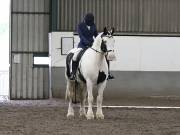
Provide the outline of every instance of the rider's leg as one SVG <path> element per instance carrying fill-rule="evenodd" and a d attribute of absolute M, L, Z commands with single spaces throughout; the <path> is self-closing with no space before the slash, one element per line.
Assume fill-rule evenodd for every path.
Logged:
<path fill-rule="evenodd" d="M 114 77 L 110 72 L 110 63 L 108 59 L 107 61 L 107 57 L 106 59 L 108 66 L 108 78 L 106 79 L 114 79 Z"/>
<path fill-rule="evenodd" d="M 71 80 L 75 80 L 76 76 L 76 71 L 78 67 L 79 59 L 78 61 L 78 56 L 80 52 L 82 49 L 83 48 L 77 48 L 74 53 L 74 55 L 72 59 L 72 70 L 71 74 L 69 78 Z"/>

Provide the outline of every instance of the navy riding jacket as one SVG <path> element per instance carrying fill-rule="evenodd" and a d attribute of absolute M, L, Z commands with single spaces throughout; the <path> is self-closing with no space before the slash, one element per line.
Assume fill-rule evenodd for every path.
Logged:
<path fill-rule="evenodd" d="M 96 27 L 96 26 L 94 23 L 91 27 L 90 25 L 90 31 L 88 28 L 85 22 L 81 22 L 78 26 L 78 32 L 80 39 L 80 41 L 78 45 L 78 48 L 82 48 L 85 49 L 92 46 L 92 45 L 94 41 L 93 36 L 96 37 L 98 35 Z"/>

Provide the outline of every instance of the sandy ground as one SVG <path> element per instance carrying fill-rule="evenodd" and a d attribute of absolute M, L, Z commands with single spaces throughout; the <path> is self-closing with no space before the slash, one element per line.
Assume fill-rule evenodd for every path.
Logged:
<path fill-rule="evenodd" d="M 180 109 L 139 109 L 117 108 L 102 108 L 105 116 L 105 120 L 90 120 L 82 119 L 78 117 L 78 105 L 75 106 L 76 116 L 73 120 L 66 119 L 67 105 L 64 100 L 54 99 L 50 100 L 45 100 L 23 101 L 0 101 L 0 135 L 180 135 Z"/>

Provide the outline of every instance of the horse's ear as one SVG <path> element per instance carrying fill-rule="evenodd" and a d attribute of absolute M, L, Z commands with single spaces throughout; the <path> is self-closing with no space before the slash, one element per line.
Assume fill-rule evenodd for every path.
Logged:
<path fill-rule="evenodd" d="M 112 36 L 114 33 L 115 29 L 116 28 L 112 27 Z"/>
<path fill-rule="evenodd" d="M 107 27 L 104 27 L 104 29 L 103 34 L 105 35 L 109 34 L 108 33 Z"/>

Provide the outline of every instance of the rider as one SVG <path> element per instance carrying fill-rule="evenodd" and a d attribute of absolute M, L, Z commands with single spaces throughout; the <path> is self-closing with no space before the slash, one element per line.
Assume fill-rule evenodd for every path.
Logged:
<path fill-rule="evenodd" d="M 96 26 L 94 22 L 94 15 L 91 13 L 87 13 L 84 18 L 83 22 L 81 22 L 78 26 L 78 32 L 80 39 L 80 41 L 78 45 L 78 48 L 86 49 L 92 46 L 93 42 L 94 42 L 94 38 L 92 37 L 96 37 L 98 34 Z M 75 76 L 78 65 L 78 62 L 73 60 L 72 63 L 72 70 L 70 78 L 70 80 L 75 80 Z M 108 79 L 112 79 L 114 78 L 110 73 L 109 71 Z M 108 63 L 108 68 L 109 66 L 109 61 Z"/>

